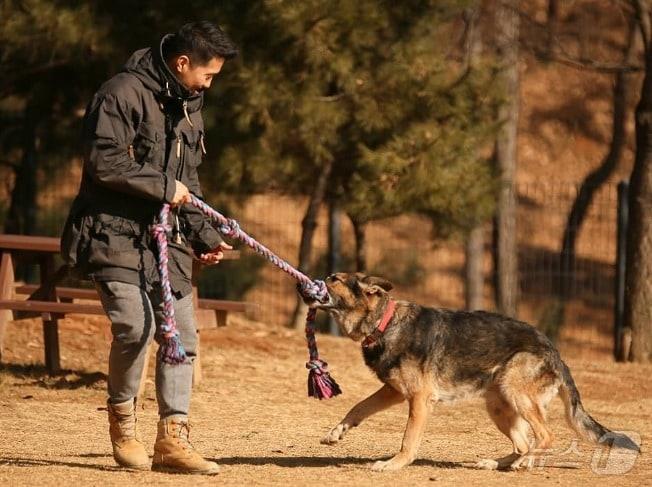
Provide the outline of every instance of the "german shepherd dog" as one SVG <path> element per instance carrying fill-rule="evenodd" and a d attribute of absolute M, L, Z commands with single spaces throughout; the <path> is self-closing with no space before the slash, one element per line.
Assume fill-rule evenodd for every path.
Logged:
<path fill-rule="evenodd" d="M 618 446 L 638 451 L 638 446 L 627 436 L 612 432 L 593 419 L 584 409 L 577 389 L 568 367 L 547 337 L 530 325 L 498 314 L 480 311 L 458 311 L 430 308 L 404 301 L 394 301 L 388 296 L 393 284 L 384 279 L 360 274 L 337 273 L 325 279 L 330 298 L 323 303 L 306 298 L 308 306 L 327 310 L 336 320 L 343 334 L 356 341 L 361 341 L 364 360 L 384 384 L 379 390 L 353 407 L 340 422 L 320 442 L 331 445 L 337 443 L 351 429 L 373 414 L 407 400 L 409 404 L 409 415 L 400 452 L 387 461 L 378 461 L 371 468 L 376 471 L 397 470 L 413 462 L 420 444 L 431 402 L 449 402 L 484 395 L 489 415 L 500 431 L 510 439 L 513 445 L 513 453 L 495 460 L 481 460 L 475 467 L 487 469 L 517 469 L 525 467 L 533 460 L 531 447 L 538 449 L 549 449 L 554 437 L 546 425 L 546 408 L 555 395 L 559 394 L 564 402 L 568 423 L 583 439 L 596 443 L 611 438 Z M 528 439 L 529 427 L 534 434 L 534 446 Z"/>

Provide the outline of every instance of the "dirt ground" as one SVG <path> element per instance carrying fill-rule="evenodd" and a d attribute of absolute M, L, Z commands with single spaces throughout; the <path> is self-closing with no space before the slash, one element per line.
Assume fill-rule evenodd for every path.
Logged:
<path fill-rule="evenodd" d="M 647 446 L 652 436 L 652 366 L 577 361 L 566 357 L 583 397 L 585 408 L 597 419 L 612 429 L 631 431 L 640 436 L 643 452 L 636 458 L 577 441 L 564 422 L 561 401 L 553 401 L 549 416 L 556 439 L 553 451 L 539 455 L 532 469 L 519 472 L 494 472 L 471 469 L 470 464 L 482 458 L 493 458 L 509 453 L 510 444 L 490 422 L 480 401 L 450 406 L 435 405 L 416 463 L 396 473 L 373 473 L 369 467 L 375 460 L 389 457 L 400 448 L 407 407 L 399 406 L 372 417 L 335 446 L 322 446 L 318 440 L 358 401 L 375 390 L 380 384 L 364 365 L 357 345 L 346 339 L 319 335 L 320 354 L 331 363 L 332 372 L 345 392 L 337 398 L 320 402 L 306 397 L 306 349 L 300 333 L 232 317 L 227 327 L 202 332 L 202 359 L 204 380 L 194 391 L 191 415 L 194 426 L 190 439 L 202 453 L 223 466 L 218 477 L 186 477 L 151 472 L 131 473 L 116 469 L 111 454 L 104 407 L 109 336 L 107 322 L 102 318 L 69 317 L 60 329 L 62 362 L 68 372 L 50 379 L 43 373 L 41 326 L 37 320 L 16 321 L 7 328 L 5 364 L 0 373 L 0 485 L 138 485 L 155 484 L 296 485 L 535 485 L 542 484 L 579 485 L 614 482 L 620 486 L 652 484 L 652 457 Z M 156 409 L 153 384 L 149 378 L 139 424 L 150 454 L 155 436 Z"/>

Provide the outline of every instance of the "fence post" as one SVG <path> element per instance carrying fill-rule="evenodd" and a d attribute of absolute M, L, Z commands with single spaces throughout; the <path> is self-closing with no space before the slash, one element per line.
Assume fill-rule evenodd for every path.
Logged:
<path fill-rule="evenodd" d="M 628 199 L 629 183 L 626 181 L 622 181 L 618 184 L 617 209 L 617 247 L 615 277 L 614 338 L 614 344 L 613 353 L 616 360 L 621 359 L 624 317 L 625 287 L 626 259 L 628 215 Z"/>

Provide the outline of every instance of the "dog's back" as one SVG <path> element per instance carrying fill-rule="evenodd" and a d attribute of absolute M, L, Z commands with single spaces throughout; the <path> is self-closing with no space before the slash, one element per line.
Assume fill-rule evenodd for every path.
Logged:
<path fill-rule="evenodd" d="M 378 375 L 382 381 L 392 369 L 407 358 L 417 362 L 422 370 L 431 372 L 437 380 L 449 382 L 451 386 L 462 385 L 466 387 L 474 386 L 480 393 L 493 381 L 495 374 L 520 352 L 527 352 L 553 365 L 560 359 L 557 352 L 548 338 L 528 324 L 496 314 L 482 311 L 457 311 L 424 307 L 402 301 L 393 323 L 377 347 L 363 350 L 366 362 Z"/>

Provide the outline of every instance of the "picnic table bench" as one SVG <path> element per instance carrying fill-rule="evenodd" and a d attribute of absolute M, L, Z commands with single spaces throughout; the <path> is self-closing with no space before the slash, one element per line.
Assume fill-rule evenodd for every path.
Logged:
<path fill-rule="evenodd" d="M 95 288 L 82 288 L 58 286 L 61 279 L 67 275 L 67 269 L 63 266 L 55 270 L 55 258 L 60 252 L 59 238 L 21 235 L 0 234 L 0 360 L 2 360 L 3 337 L 7 324 L 14 319 L 41 316 L 43 323 L 45 362 L 48 373 L 54 374 L 61 370 L 59 348 L 58 320 L 68 314 L 83 314 L 106 315 L 101 305 L 87 301 L 100 300 Z M 258 306 L 248 302 L 198 298 L 196 279 L 193 279 L 193 294 L 195 301 L 196 322 L 198 330 L 225 325 L 228 312 L 252 312 Z M 17 260 L 38 263 L 40 278 L 39 284 L 28 284 L 16 282 L 14 276 L 14 267 Z M 201 368 L 198 349 L 193 380 L 197 384 L 201 379 Z M 224 260 L 239 259 L 239 251 L 225 251 Z M 193 276 L 199 275 L 200 265 L 195 265 Z M 81 303 L 74 300 L 85 300 Z"/>

